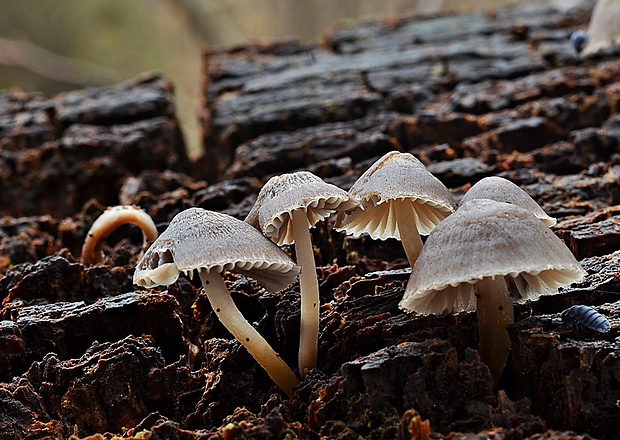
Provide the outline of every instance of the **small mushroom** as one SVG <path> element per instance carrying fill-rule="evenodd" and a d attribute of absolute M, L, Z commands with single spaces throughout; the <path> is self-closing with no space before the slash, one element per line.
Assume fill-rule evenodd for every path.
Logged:
<path fill-rule="evenodd" d="M 143 248 L 147 249 L 150 244 L 157 238 L 158 232 L 152 219 L 147 213 L 137 206 L 129 205 L 120 205 L 107 208 L 95 221 L 88 232 L 82 248 L 82 260 L 84 265 L 89 265 L 96 264 L 102 261 L 104 256 L 101 248 L 104 240 L 115 230 L 122 225 L 127 224 L 133 224 L 139 227 L 143 234 Z"/>
<path fill-rule="evenodd" d="M 465 193 L 460 202 L 461 205 L 471 200 L 478 199 L 488 199 L 513 204 L 529 210 L 536 217 L 543 221 L 547 226 L 551 227 L 556 224 L 556 219 L 547 215 L 541 207 L 521 188 L 512 182 L 504 178 L 497 176 L 490 176 L 482 179 L 475 184 Z"/>
<path fill-rule="evenodd" d="M 607 49 L 620 44 L 620 2 L 617 0 L 598 0 L 593 10 L 587 32 L 577 31 L 571 35 L 571 42 L 576 50 L 582 58 L 590 57 Z"/>
<path fill-rule="evenodd" d="M 308 371 L 316 367 L 317 358 L 320 304 L 317 274 L 312 243 L 309 229 L 335 212 L 354 208 L 355 204 L 344 190 L 325 182 L 319 177 L 306 170 L 272 177 L 264 185 L 258 195 L 255 204 L 244 221 L 261 231 L 278 245 L 295 243 L 296 261 L 301 266 L 300 281 L 301 304 L 299 360 L 299 369 L 302 376 Z"/>
<path fill-rule="evenodd" d="M 385 240 L 389 238 L 399 239 L 403 244 L 409 263 L 413 266 L 422 247 L 421 235 L 428 235 L 436 225 L 456 209 L 456 204 L 450 191 L 435 177 L 427 169 L 417 158 L 410 154 L 393 151 L 386 154 L 378 160 L 367 170 L 360 177 L 349 190 L 349 196 L 359 204 L 356 209 L 339 214 L 335 228 L 357 237 L 366 232 L 371 238 Z"/>
<path fill-rule="evenodd" d="M 191 208 L 177 214 L 171 221 L 168 227 L 153 244 L 137 264 L 133 282 L 139 286 L 168 285 L 174 283 L 182 272 L 188 277 L 198 272 L 207 296 L 213 309 L 222 323 L 258 362 L 285 393 L 290 396 L 294 387 L 299 381 L 293 372 L 268 343 L 243 316 L 231 298 L 221 275 L 225 270 L 236 272 L 256 279 L 270 291 L 274 292 L 282 289 L 293 283 L 300 271 L 288 255 L 248 224 L 228 215 L 197 208 Z"/>
<path fill-rule="evenodd" d="M 510 341 L 506 326 L 514 321 L 513 302 L 523 302 L 540 296 L 558 294 L 558 288 L 578 281 L 586 274 L 564 243 L 542 222 L 525 209 L 518 206 L 486 199 L 478 199 L 465 202 L 449 217 L 437 226 L 429 236 L 409 279 L 400 307 L 406 311 L 426 315 L 455 314 L 477 310 L 479 331 L 479 350 L 481 358 L 489 367 L 496 384 L 502 372 L 509 353 Z"/>

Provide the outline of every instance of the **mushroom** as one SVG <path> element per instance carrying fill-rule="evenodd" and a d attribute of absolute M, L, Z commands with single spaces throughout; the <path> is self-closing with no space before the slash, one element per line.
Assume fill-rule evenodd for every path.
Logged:
<path fill-rule="evenodd" d="M 482 179 L 475 184 L 465 193 L 460 202 L 461 205 L 471 200 L 478 199 L 488 199 L 513 204 L 529 210 L 533 215 L 543 221 L 547 226 L 551 227 L 556 224 L 556 219 L 547 215 L 541 207 L 521 188 L 512 182 L 504 178 L 497 176 L 490 176 Z"/>
<path fill-rule="evenodd" d="M 147 213 L 137 206 L 129 205 L 121 205 L 107 208 L 95 221 L 88 232 L 82 248 L 82 260 L 84 265 L 90 265 L 98 263 L 103 260 L 103 253 L 101 249 L 104 240 L 115 230 L 123 224 L 133 224 L 139 227 L 143 234 L 143 248 L 147 249 L 150 244 L 157 238 L 158 232 L 152 219 Z"/>
<path fill-rule="evenodd" d="M 410 265 L 413 266 L 422 247 L 421 235 L 428 235 L 436 225 L 456 209 L 456 204 L 450 191 L 435 177 L 427 169 L 413 154 L 392 151 L 384 155 L 365 171 L 349 190 L 349 196 L 359 204 L 357 208 L 348 212 L 339 214 L 335 227 L 357 237 L 366 232 L 374 239 L 385 240 L 389 238 L 399 239 L 402 243 Z"/>
<path fill-rule="evenodd" d="M 198 208 L 190 208 L 179 213 L 171 221 L 168 227 L 153 244 L 137 264 L 133 279 L 134 284 L 141 286 L 168 285 L 174 283 L 182 272 L 187 276 L 198 272 L 208 299 L 221 322 L 258 362 L 285 393 L 290 396 L 294 387 L 299 381 L 293 372 L 268 343 L 243 316 L 231 298 L 222 277 L 224 270 L 232 271 L 254 278 L 270 291 L 275 292 L 293 283 L 300 271 L 288 255 L 248 224 L 231 216 Z"/>
<path fill-rule="evenodd" d="M 530 211 L 516 205 L 485 199 L 476 199 L 464 203 L 449 217 L 437 226 L 429 236 L 412 271 L 402 300 L 399 305 L 401 309 L 421 315 L 455 314 L 477 310 L 479 333 L 479 350 L 481 358 L 488 366 L 496 384 L 501 375 L 509 353 L 510 341 L 506 326 L 514 321 L 513 302 L 523 302 L 540 296 L 557 294 L 559 288 L 578 281 L 586 274 L 565 244 L 542 222 L 532 215 Z"/>
<path fill-rule="evenodd" d="M 620 44 L 620 2 L 617 0 L 598 0 L 593 10 L 589 25 L 587 31 L 580 30 L 575 32 L 571 35 L 571 42 L 576 51 L 583 58 L 590 57 L 609 48 Z"/>
<path fill-rule="evenodd" d="M 319 177 L 307 171 L 300 171 L 271 177 L 261 189 L 254 205 L 245 220 L 249 224 L 260 230 L 278 245 L 294 243 L 297 262 L 301 267 L 300 280 L 301 308 L 300 326 L 299 369 L 302 376 L 308 371 L 316 367 L 317 360 L 320 305 L 318 283 L 312 243 L 309 229 L 335 212 L 354 208 L 355 204 L 344 190 L 325 182 Z"/>

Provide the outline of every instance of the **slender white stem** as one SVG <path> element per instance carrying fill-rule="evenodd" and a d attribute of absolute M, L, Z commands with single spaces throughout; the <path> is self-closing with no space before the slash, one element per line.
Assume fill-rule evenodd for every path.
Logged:
<path fill-rule="evenodd" d="M 417 215 L 411 201 L 406 199 L 404 200 L 394 200 L 389 203 L 394 203 L 396 218 L 396 222 L 399 232 L 401 241 L 411 267 L 413 266 L 418 257 L 423 245 L 421 238 L 416 226 L 416 219 Z"/>
<path fill-rule="evenodd" d="M 280 357 L 267 342 L 242 315 L 232 299 L 220 274 L 213 271 L 208 273 L 202 269 L 200 276 L 208 299 L 213 309 L 222 323 L 230 332 L 247 350 L 283 391 L 290 397 L 293 392 L 293 387 L 299 383 L 298 379 L 290 368 Z"/>
<path fill-rule="evenodd" d="M 302 210 L 292 210 L 291 217 L 297 262 L 301 266 L 300 279 L 301 307 L 299 356 L 298 360 L 299 370 L 302 377 L 309 371 L 316 367 L 317 363 L 320 308 L 319 290 L 313 248 L 310 235 L 308 219 Z"/>
<path fill-rule="evenodd" d="M 497 384 L 507 361 L 511 344 L 506 326 L 514 322 L 514 313 L 512 300 L 509 294 L 507 285 L 503 277 L 497 277 L 493 279 L 489 277 L 485 277 L 475 285 L 477 301 L 477 311 L 479 334 L 479 351 L 481 360 L 488 366 L 496 385 Z"/>
<path fill-rule="evenodd" d="M 88 265 L 99 263 L 103 260 L 103 255 L 101 251 L 101 247 L 104 240 L 115 230 L 123 224 L 133 224 L 137 226 L 141 229 L 143 236 L 143 246 L 145 250 L 157 238 L 158 232 L 152 218 L 144 211 L 136 206 L 126 205 L 120 205 L 108 209 L 98 217 L 89 230 L 82 248 L 82 258 L 83 264 Z"/>

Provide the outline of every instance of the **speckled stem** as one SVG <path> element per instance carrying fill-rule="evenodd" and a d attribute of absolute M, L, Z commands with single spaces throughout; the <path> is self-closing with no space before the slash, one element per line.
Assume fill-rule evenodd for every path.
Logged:
<path fill-rule="evenodd" d="M 506 327 L 514 321 L 513 305 L 504 277 L 499 276 L 494 279 L 486 277 L 475 285 L 477 301 L 477 311 L 479 334 L 479 351 L 482 361 L 487 365 L 496 384 L 497 384 L 502 373 L 508 357 L 511 343 Z"/>
<path fill-rule="evenodd" d="M 208 299 L 213 309 L 222 323 L 228 330 L 247 350 L 283 391 L 290 397 L 293 392 L 293 387 L 299 383 L 298 379 L 290 368 L 280 357 L 260 334 L 250 324 L 243 316 L 232 299 L 220 274 L 213 271 L 209 273 L 203 270 L 199 273 Z"/>
<path fill-rule="evenodd" d="M 404 249 L 411 267 L 413 266 L 419 255 L 423 245 L 421 238 L 416 226 L 416 217 L 417 215 L 411 202 L 407 200 L 396 200 L 391 203 L 394 203 L 396 218 L 396 222 Z"/>
<path fill-rule="evenodd" d="M 297 263 L 301 266 L 300 279 L 301 303 L 300 334 L 299 356 L 298 360 L 299 370 L 302 377 L 309 371 L 316 367 L 317 363 L 320 305 L 319 292 L 313 248 L 310 235 L 308 221 L 305 213 L 300 210 L 293 210 L 291 216 Z"/>

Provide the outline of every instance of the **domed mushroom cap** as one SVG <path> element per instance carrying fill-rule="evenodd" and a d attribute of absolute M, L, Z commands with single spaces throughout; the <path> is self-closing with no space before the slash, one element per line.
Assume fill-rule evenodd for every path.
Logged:
<path fill-rule="evenodd" d="M 291 212 L 297 209 L 303 210 L 307 214 L 309 228 L 337 211 L 352 209 L 355 205 L 348 193 L 334 185 L 327 183 L 317 176 L 307 171 L 301 171 L 293 173 L 284 174 L 270 178 L 262 188 L 252 209 L 244 221 L 260 230 L 268 237 L 273 238 L 278 245 L 293 243 Z"/>
<path fill-rule="evenodd" d="M 543 221 L 546 225 L 550 227 L 556 224 L 556 219 L 547 215 L 541 207 L 521 188 L 512 182 L 499 176 L 490 176 L 482 179 L 471 187 L 462 198 L 460 203 L 461 205 L 471 200 L 478 199 L 488 199 L 513 204 L 529 210 L 533 215 Z"/>
<path fill-rule="evenodd" d="M 393 207 L 389 202 L 396 200 L 407 200 L 412 202 L 416 213 L 416 227 L 420 234 L 427 235 L 441 221 L 456 209 L 456 204 L 450 191 L 412 154 L 393 151 L 386 154 L 365 171 L 349 190 L 349 194 L 360 206 L 350 212 L 340 215 L 335 228 L 356 236 L 366 232 L 374 239 L 400 238 Z"/>
<path fill-rule="evenodd" d="M 587 40 L 584 48 L 580 55 L 583 57 L 591 56 L 606 49 L 614 46 L 620 44 L 620 2 L 617 0 L 599 0 L 594 7 L 587 32 Z"/>
<path fill-rule="evenodd" d="M 437 226 L 428 238 L 413 269 L 400 306 L 404 310 L 421 314 L 444 314 L 475 310 L 477 305 L 473 285 L 484 277 L 511 276 L 514 280 L 519 296 L 512 301 L 521 302 L 547 294 L 556 294 L 558 288 L 580 280 L 586 273 L 566 246 L 553 232 L 527 210 L 515 205 L 484 199 L 467 201 L 453 214 Z"/>
<path fill-rule="evenodd" d="M 190 208 L 181 212 L 174 217 L 167 228 L 156 240 L 137 264 L 133 282 L 139 286 L 169 285 L 176 281 L 180 273 L 191 275 L 194 270 L 201 270 L 221 272 L 225 270 L 234 271 L 258 280 L 270 291 L 278 291 L 290 285 L 299 273 L 299 267 L 281 250 L 254 228 L 246 223 L 228 215 L 199 208 Z"/>

